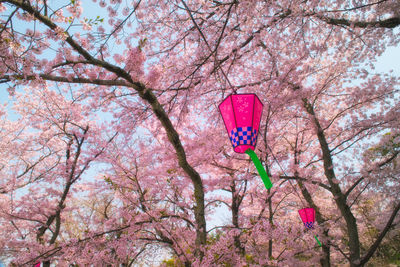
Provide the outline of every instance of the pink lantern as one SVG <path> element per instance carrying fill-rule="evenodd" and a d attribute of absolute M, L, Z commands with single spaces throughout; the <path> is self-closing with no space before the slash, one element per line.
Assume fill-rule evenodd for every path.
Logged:
<path fill-rule="evenodd" d="M 34 267 L 41 267 L 41 262 L 37 262 L 39 263 L 36 263 Z"/>
<path fill-rule="evenodd" d="M 298 211 L 302 221 L 307 229 L 312 229 L 314 225 L 315 221 L 315 212 L 314 208 L 304 208 Z M 317 235 L 314 235 L 315 240 L 316 240 L 320 247 L 321 246 L 322 246 L 321 242 L 318 239 Z"/>
<path fill-rule="evenodd" d="M 315 220 L 315 210 L 312 208 L 305 208 L 298 211 L 301 218 L 304 224 L 308 229 L 313 228 L 313 227 Z"/>
<path fill-rule="evenodd" d="M 219 105 L 219 109 L 224 121 L 225 126 L 231 141 L 234 151 L 238 153 L 244 153 L 248 148 L 254 150 L 256 146 L 258 132 L 262 113 L 263 105 L 259 99 L 255 94 L 231 94 Z"/>
<path fill-rule="evenodd" d="M 256 144 L 262 113 L 263 105 L 259 99 L 255 94 L 231 94 L 219 105 L 219 109 L 232 145 L 235 152 L 248 154 L 251 158 L 266 188 L 269 189 L 272 187 L 272 183 L 269 178 L 265 170 L 254 151 Z"/>

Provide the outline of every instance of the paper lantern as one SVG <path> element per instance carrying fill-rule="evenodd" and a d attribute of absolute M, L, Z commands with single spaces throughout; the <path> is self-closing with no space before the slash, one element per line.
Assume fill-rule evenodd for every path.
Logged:
<path fill-rule="evenodd" d="M 311 227 L 312 229 L 315 222 L 315 210 L 312 208 L 305 208 L 298 211 L 301 218 L 306 228 L 310 229 Z"/>
<path fill-rule="evenodd" d="M 262 103 L 256 95 L 248 93 L 250 94 L 231 94 L 218 106 L 221 114 L 229 137 L 232 145 L 235 152 L 248 154 L 251 158 L 257 169 L 267 189 L 271 188 L 272 184 L 266 172 L 254 151 L 256 145 L 257 139 L 263 107 Z"/>
<path fill-rule="evenodd" d="M 302 221 L 307 229 L 312 229 L 314 225 L 315 221 L 315 212 L 314 208 L 304 208 L 298 211 Z M 322 246 L 321 242 L 318 239 L 316 235 L 314 235 L 315 238 L 320 247 L 321 246 Z"/>
<path fill-rule="evenodd" d="M 223 118 L 227 132 L 230 138 L 234 151 L 238 153 L 244 153 L 248 148 L 254 150 L 256 146 L 258 132 L 262 113 L 263 105 L 259 99 L 255 94 L 231 94 L 219 105 L 219 109 Z"/>

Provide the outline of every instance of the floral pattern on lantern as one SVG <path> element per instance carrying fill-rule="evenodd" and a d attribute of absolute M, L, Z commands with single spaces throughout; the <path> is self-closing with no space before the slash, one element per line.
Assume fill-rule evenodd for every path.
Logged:
<path fill-rule="evenodd" d="M 231 94 L 218 106 L 223 119 L 226 129 L 231 141 L 234 151 L 238 153 L 244 153 L 248 149 L 254 150 L 256 146 L 258 132 L 263 108 L 263 104 L 255 94 Z"/>

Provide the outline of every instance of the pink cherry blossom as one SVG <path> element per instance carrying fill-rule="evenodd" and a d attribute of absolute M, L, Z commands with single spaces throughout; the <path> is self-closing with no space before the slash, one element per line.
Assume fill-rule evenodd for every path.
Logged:
<path fill-rule="evenodd" d="M 15 266 L 31 266 L 39 262 L 46 266 L 140 266 L 340 266 L 389 265 L 392 261 L 385 252 L 398 250 L 399 215 L 400 131 L 399 78 L 395 71 L 382 72 L 373 65 L 388 48 L 399 44 L 399 4 L 394 1 L 211 1 L 195 0 L 171 1 L 153 0 L 124 2 L 120 0 L 75 1 L 22 1 L 4 0 L 0 5 L 0 85 L 5 93 L 0 108 L 0 256 Z M 231 93 L 255 93 L 264 106 L 255 149 L 274 186 L 267 190 L 247 155 L 235 153 L 217 106 Z M 313 228 L 306 229 L 297 211 L 309 207 L 316 211 Z M 242 113 L 253 114 L 253 103 L 242 102 L 238 107 Z M 222 112 L 234 112 L 228 106 Z"/>

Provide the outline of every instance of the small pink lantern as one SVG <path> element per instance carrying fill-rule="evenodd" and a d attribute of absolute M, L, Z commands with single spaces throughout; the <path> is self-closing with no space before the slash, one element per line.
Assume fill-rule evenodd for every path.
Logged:
<path fill-rule="evenodd" d="M 308 229 L 313 228 L 313 227 L 315 220 L 315 210 L 312 208 L 305 208 L 298 211 L 301 218 L 304 224 Z"/>
<path fill-rule="evenodd" d="M 41 265 L 42 267 L 41 262 L 39 262 L 35 264 L 34 267 L 41 267 Z"/>
<path fill-rule="evenodd" d="M 230 138 L 234 151 L 238 153 L 244 153 L 248 148 L 254 150 L 256 146 L 258 132 L 262 113 L 263 105 L 259 99 L 255 94 L 231 94 L 219 105 L 219 109 L 224 121 L 226 129 Z"/>
<path fill-rule="evenodd" d="M 262 113 L 263 105 L 258 97 L 254 94 L 231 94 L 219 105 L 219 109 L 232 145 L 235 152 L 248 154 L 251 158 L 257 169 L 261 177 L 266 188 L 269 189 L 273 186 L 265 170 L 254 151 L 256 144 Z"/>
<path fill-rule="evenodd" d="M 298 211 L 302 221 L 307 229 L 312 229 L 314 225 L 315 221 L 315 212 L 314 208 L 304 208 Z M 321 242 L 318 239 L 316 235 L 314 235 L 315 238 L 320 247 L 321 246 L 322 246 Z"/>

